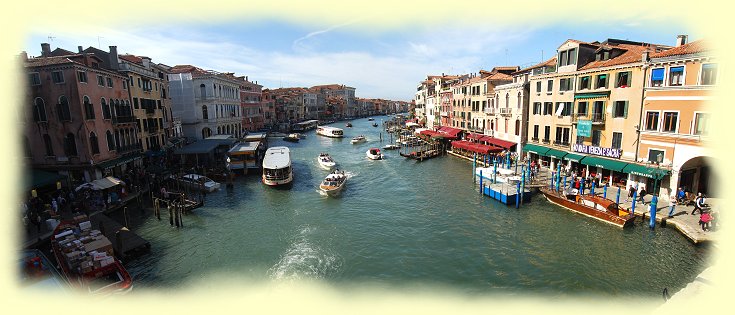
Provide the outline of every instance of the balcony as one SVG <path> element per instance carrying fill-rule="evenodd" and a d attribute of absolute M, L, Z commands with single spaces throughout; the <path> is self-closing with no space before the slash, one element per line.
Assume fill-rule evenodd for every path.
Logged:
<path fill-rule="evenodd" d="M 499 111 L 500 115 L 506 117 L 507 117 L 512 115 L 512 108 L 508 107 L 506 108 L 500 108 Z"/>
<path fill-rule="evenodd" d="M 449 117 L 448 112 L 444 111 L 442 112 L 440 112 L 440 116 L 444 117 L 448 117 L 448 115 Z"/>
<path fill-rule="evenodd" d="M 594 112 L 592 113 L 578 113 L 573 115 L 572 122 L 575 123 L 579 121 L 577 120 L 591 120 L 593 124 L 604 124 L 605 122 L 605 113 Z"/>
<path fill-rule="evenodd" d="M 543 138 L 542 143 L 546 144 L 550 144 L 550 140 L 548 139 L 544 139 Z"/>
<path fill-rule="evenodd" d="M 538 143 L 539 142 L 539 138 L 535 137 L 531 138 L 531 141 L 535 143 Z"/>
<path fill-rule="evenodd" d="M 132 152 L 138 151 L 142 150 L 142 145 L 138 143 L 137 144 L 133 144 L 125 146 L 120 146 L 116 148 L 116 150 L 118 154 L 122 154 Z"/>
<path fill-rule="evenodd" d="M 114 116 L 116 117 L 112 117 L 112 122 L 114 125 L 119 124 L 134 123 L 136 120 L 134 116 Z"/>
<path fill-rule="evenodd" d="M 488 107 L 486 108 L 485 108 L 484 112 L 485 114 L 494 115 L 496 111 L 494 107 Z"/>
<path fill-rule="evenodd" d="M 567 140 L 566 142 L 564 141 L 555 140 L 553 143 L 554 146 L 561 147 L 568 149 L 570 148 L 570 144 Z"/>

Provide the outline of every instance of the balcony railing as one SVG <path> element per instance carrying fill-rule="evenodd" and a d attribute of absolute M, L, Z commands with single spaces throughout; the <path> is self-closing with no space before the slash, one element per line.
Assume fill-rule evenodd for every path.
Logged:
<path fill-rule="evenodd" d="M 555 140 L 553 143 L 554 146 L 569 148 L 570 146 L 570 144 L 567 140 L 567 142 Z"/>
<path fill-rule="evenodd" d="M 118 146 L 116 149 L 117 153 L 120 154 L 127 153 L 135 151 L 139 151 L 142 150 L 142 145 L 140 144 L 130 144 L 132 145 L 122 146 Z"/>
<path fill-rule="evenodd" d="M 494 115 L 496 111 L 495 108 L 491 107 L 486 107 L 488 108 L 485 108 L 484 112 L 485 114 L 489 114 Z"/>
<path fill-rule="evenodd" d="M 500 108 L 499 111 L 500 115 L 505 116 L 510 116 L 512 113 L 512 108 L 508 107 L 509 108 Z"/>
<path fill-rule="evenodd" d="M 543 138 L 542 143 L 547 144 L 551 143 L 550 142 L 550 140 L 548 139 L 544 139 Z"/>
<path fill-rule="evenodd" d="M 114 124 L 118 124 L 131 123 L 135 122 L 135 117 L 133 116 L 114 116 L 116 117 L 112 117 L 112 123 Z"/>
<path fill-rule="evenodd" d="M 531 138 L 531 141 L 535 143 L 538 143 L 539 142 L 539 138 Z"/>
<path fill-rule="evenodd" d="M 576 122 L 581 119 L 582 120 L 591 120 L 593 123 L 597 124 L 606 122 L 605 121 L 605 113 L 594 112 L 592 113 L 578 113 L 574 114 L 573 118 L 573 122 Z"/>

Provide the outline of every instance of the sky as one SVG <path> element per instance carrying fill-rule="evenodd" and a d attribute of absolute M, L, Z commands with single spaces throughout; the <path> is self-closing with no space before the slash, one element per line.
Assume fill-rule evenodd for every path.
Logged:
<path fill-rule="evenodd" d="M 655 27 L 656 23 L 637 20 L 573 24 L 561 22 L 551 22 L 533 25 L 527 24 L 482 23 L 469 25 L 456 23 L 426 24 L 379 29 L 362 26 L 364 19 L 345 19 L 340 23 L 318 25 L 274 18 L 253 20 L 249 22 L 225 20 L 218 23 L 211 22 L 193 23 L 178 21 L 163 23 L 95 27 L 93 31 L 73 32 L 48 28 L 32 28 L 26 37 L 24 49 L 31 57 L 40 55 L 40 43 L 49 42 L 53 50 L 57 47 L 77 52 L 77 46 L 100 48 L 107 51 L 111 45 L 117 46 L 120 54 L 131 54 L 150 57 L 155 62 L 169 65 L 190 64 L 209 70 L 245 75 L 267 88 L 307 86 L 336 83 L 356 87 L 356 96 L 366 98 L 382 98 L 408 101 L 413 98 L 417 84 L 429 75 L 475 73 L 482 69 L 489 70 L 493 67 L 511 65 L 525 67 L 544 61 L 554 54 L 557 47 L 570 38 L 586 41 L 603 41 L 609 37 L 669 45 L 674 45 L 677 34 L 688 34 L 691 40 L 699 39 L 697 34 L 680 27 L 670 25 L 666 28 Z"/>

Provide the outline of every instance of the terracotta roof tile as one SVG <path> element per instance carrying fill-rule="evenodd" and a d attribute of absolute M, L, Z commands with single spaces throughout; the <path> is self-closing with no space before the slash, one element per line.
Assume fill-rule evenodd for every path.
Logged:
<path fill-rule="evenodd" d="M 674 56 L 690 54 L 709 51 L 711 50 L 709 46 L 705 40 L 699 40 L 695 41 L 657 53 L 651 54 L 650 58 L 657 58 Z"/>
<path fill-rule="evenodd" d="M 621 49 L 625 51 L 616 57 L 606 60 L 592 61 L 578 69 L 581 70 L 585 70 L 632 63 L 641 62 L 642 54 L 645 50 L 651 52 L 655 51 L 655 46 L 647 45 L 639 45 L 619 44 L 610 48 L 615 49 Z"/>
<path fill-rule="evenodd" d="M 123 60 L 133 63 L 140 64 L 142 64 L 142 58 L 138 57 L 138 56 L 126 54 L 127 55 L 119 55 L 118 57 Z"/>
<path fill-rule="evenodd" d="M 28 67 L 34 67 L 54 65 L 64 64 L 71 63 L 78 63 L 68 58 L 71 56 L 58 56 L 54 57 L 41 57 L 29 59 L 25 64 Z"/>

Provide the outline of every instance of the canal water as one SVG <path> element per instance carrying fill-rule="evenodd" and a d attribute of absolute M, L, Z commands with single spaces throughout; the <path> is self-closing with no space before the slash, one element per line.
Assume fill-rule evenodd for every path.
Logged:
<path fill-rule="evenodd" d="M 354 128 L 344 128 L 346 137 L 335 139 L 318 136 L 311 130 L 298 144 L 270 138 L 270 146 L 285 145 L 291 149 L 295 180 L 291 189 L 276 189 L 262 185 L 258 175 L 239 176 L 232 187 L 207 195 L 205 206 L 184 217 L 184 228 L 171 228 L 167 217 L 160 221 L 149 214 L 134 221 L 132 229 L 152 243 L 151 253 L 128 263 L 127 267 L 135 280 L 136 290 L 181 288 L 215 279 L 215 274 L 226 274 L 248 282 L 305 280 L 318 280 L 337 287 L 366 284 L 400 288 L 406 285 L 436 285 L 463 293 L 480 294 L 490 293 L 615 296 L 642 296 L 660 298 L 663 287 L 674 293 L 694 279 L 708 264 L 709 250 L 693 245 L 671 228 L 657 228 L 653 232 L 638 221 L 634 228 L 625 230 L 575 214 L 550 204 L 540 195 L 534 195 L 531 202 L 518 209 L 500 204 L 486 196 L 481 196 L 473 182 L 470 162 L 449 156 L 418 162 L 400 157 L 397 151 L 386 151 L 387 159 L 380 161 L 367 160 L 365 153 L 370 147 L 382 147 L 389 138 L 383 132 L 384 142 L 379 141 L 380 127 L 374 128 L 366 118 L 353 121 Z M 318 184 L 329 173 L 318 166 L 317 157 L 321 151 L 330 153 L 350 177 L 341 195 L 335 199 L 318 193 Z M 368 138 L 368 142 L 354 145 L 349 138 L 361 134 Z M 334 123 L 335 127 L 344 127 L 344 123 Z M 378 116 L 376 123 L 388 118 Z"/>

